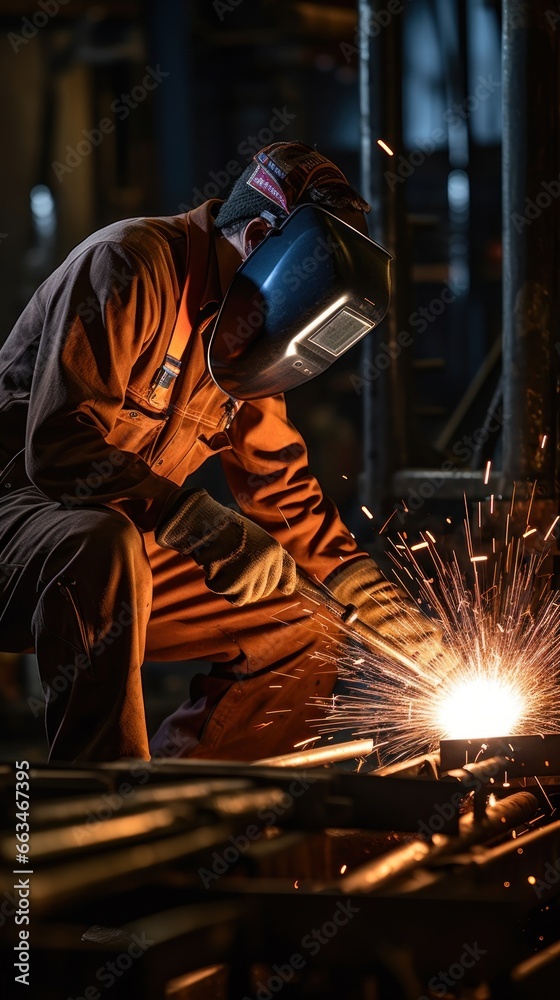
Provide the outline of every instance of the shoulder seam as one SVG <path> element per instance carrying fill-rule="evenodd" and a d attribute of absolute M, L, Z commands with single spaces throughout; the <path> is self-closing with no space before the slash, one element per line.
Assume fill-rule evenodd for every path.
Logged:
<path fill-rule="evenodd" d="M 105 246 L 122 249 L 125 249 L 125 245 L 119 241 L 113 240 L 100 240 L 89 245 L 72 260 L 68 262 L 67 266 L 62 273 L 61 277 L 64 277 L 69 269 L 90 250 L 99 246 Z M 142 253 L 133 248 L 126 247 L 126 251 L 133 256 L 142 261 L 148 272 L 153 283 L 155 284 L 153 271 L 149 262 Z M 54 289 L 46 304 L 45 310 L 48 310 L 52 296 L 55 292 Z M 123 254 L 119 254 L 122 258 Z"/>

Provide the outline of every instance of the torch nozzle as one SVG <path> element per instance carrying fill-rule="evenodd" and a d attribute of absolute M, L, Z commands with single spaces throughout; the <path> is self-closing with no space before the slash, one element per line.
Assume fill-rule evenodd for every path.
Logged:
<path fill-rule="evenodd" d="M 299 593 L 323 605 L 337 617 L 348 629 L 350 635 L 359 640 L 374 653 L 394 659 L 423 679 L 436 686 L 438 678 L 426 673 L 418 662 L 372 627 L 363 622 L 358 616 L 359 612 L 355 605 L 345 605 L 336 599 L 325 585 L 312 581 L 298 566 L 296 588 Z"/>

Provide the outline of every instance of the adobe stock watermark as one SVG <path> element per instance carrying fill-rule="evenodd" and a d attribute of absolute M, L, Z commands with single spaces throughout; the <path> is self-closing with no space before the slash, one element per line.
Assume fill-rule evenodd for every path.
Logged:
<path fill-rule="evenodd" d="M 556 9 L 549 8 L 545 12 L 545 16 L 550 26 L 556 31 L 560 22 L 560 3 L 557 2 Z"/>
<path fill-rule="evenodd" d="M 367 24 L 356 26 L 353 43 L 341 42 L 339 48 L 348 65 L 354 56 L 358 56 L 362 42 L 370 38 L 376 38 L 391 22 L 394 16 L 402 14 L 405 8 L 404 0 L 389 0 L 384 8 L 372 12 Z M 406 0 L 407 4 L 412 0 Z"/>
<path fill-rule="evenodd" d="M 220 21 L 222 22 L 227 14 L 231 13 L 239 7 L 243 2 L 243 0 L 213 0 L 212 6 Z"/>
<path fill-rule="evenodd" d="M 431 839 L 434 833 L 438 833 L 443 829 L 445 822 L 449 822 L 458 814 L 466 794 L 479 792 L 501 769 L 502 763 L 495 760 L 489 760 L 479 772 L 464 780 L 460 787 L 450 796 L 449 802 L 435 804 L 433 814 L 426 823 L 422 820 L 418 824 L 418 831 L 421 836 Z M 495 755 L 499 749 L 511 755 L 511 748 L 506 744 L 502 744 L 495 749 Z"/>
<path fill-rule="evenodd" d="M 301 777 L 294 779 L 278 801 L 274 806 L 261 807 L 257 812 L 257 818 L 263 825 L 259 826 L 255 823 L 248 825 L 243 834 L 229 836 L 229 844 L 220 853 L 214 851 L 212 855 L 212 863 L 210 868 L 200 867 L 197 872 L 205 888 L 225 874 L 250 849 L 253 844 L 261 838 L 265 829 L 276 824 L 279 818 L 285 814 L 292 806 L 295 800 L 301 797 L 318 778 L 303 773 Z"/>
<path fill-rule="evenodd" d="M 26 16 L 21 18 L 21 22 L 20 34 L 13 32 L 8 33 L 7 38 L 11 45 L 16 55 L 23 46 L 36 37 L 40 30 L 46 26 L 58 13 L 61 7 L 65 6 L 70 0 L 38 0 L 37 9 L 30 17 Z"/>
<path fill-rule="evenodd" d="M 247 311 L 237 317 L 235 329 L 224 333 L 223 340 L 229 350 L 234 351 L 244 343 L 247 339 L 251 339 L 271 310 L 285 303 L 289 295 L 298 291 L 303 283 L 318 270 L 320 264 L 324 262 L 339 249 L 339 243 L 332 235 L 326 237 L 318 236 L 312 253 L 282 271 L 279 282 L 270 289 L 266 300 L 259 295 L 255 296 L 248 306 Z"/>
<path fill-rule="evenodd" d="M 0 904 L 0 928 L 2 928 L 8 918 L 14 917 L 17 915 L 21 916 L 20 908 L 21 898 L 16 896 L 8 890 L 5 890 L 2 895 L 2 900 Z"/>
<path fill-rule="evenodd" d="M 396 170 L 384 170 L 384 177 L 391 191 L 395 190 L 398 184 L 403 183 L 440 147 L 447 135 L 447 130 L 441 127 L 437 127 L 431 130 L 429 137 L 421 141 L 416 148 L 409 152 L 407 156 L 399 153 L 395 162 Z M 479 75 L 477 84 L 473 93 L 464 98 L 460 103 L 455 102 L 442 116 L 449 129 L 457 128 L 485 101 L 489 99 L 502 86 L 501 81 L 494 80 L 491 73 L 485 77 Z"/>
<path fill-rule="evenodd" d="M 57 673 L 48 685 L 42 681 L 41 686 L 50 706 L 59 695 L 65 693 L 81 671 L 91 669 L 91 656 L 98 656 L 118 638 L 122 635 L 124 629 L 130 627 L 134 620 L 134 613 L 129 603 L 123 602 L 117 615 L 104 635 L 96 642 L 92 644 L 89 653 L 77 653 L 72 662 L 67 664 L 60 664 Z M 46 701 L 30 696 L 27 702 L 35 718 L 46 709 Z"/>
<path fill-rule="evenodd" d="M 541 182 L 540 189 L 533 200 L 529 197 L 525 197 L 525 209 L 523 214 L 517 213 L 512 213 L 510 217 L 513 224 L 517 232 L 521 233 L 525 227 L 529 226 L 542 215 L 545 210 L 550 207 L 553 202 L 559 198 L 560 194 L 560 173 L 558 177 L 559 178 Z"/>
<path fill-rule="evenodd" d="M 106 135 L 112 133 L 116 127 L 115 118 L 103 117 L 94 129 L 82 129 L 82 138 L 74 148 L 67 144 L 65 148 L 66 156 L 63 162 L 57 161 L 52 161 L 51 166 L 60 184 L 65 176 L 72 173 L 103 141 Z M 160 68 L 158 63 L 155 68 L 148 66 L 144 67 L 146 71 L 141 83 L 133 87 L 129 94 L 122 94 L 111 102 L 110 109 L 119 121 L 123 121 L 128 118 L 132 110 L 136 109 L 170 74 Z"/>
<path fill-rule="evenodd" d="M 115 448 L 107 452 L 106 458 L 91 463 L 91 472 L 83 478 L 75 479 L 76 486 L 73 494 L 65 493 L 60 496 L 60 505 L 68 510 L 81 506 L 83 502 L 93 496 L 96 490 L 102 485 L 110 480 L 117 469 L 121 468 L 127 461 L 127 454 Z M 130 413 L 136 413 L 133 409 Z"/>
<path fill-rule="evenodd" d="M 537 878 L 532 885 L 533 889 L 539 900 L 542 898 L 543 894 L 547 893 L 552 887 L 557 885 L 560 880 L 560 857 L 558 857 L 554 863 L 548 861 L 545 863 L 544 870 L 541 877 Z"/>
<path fill-rule="evenodd" d="M 453 444 L 451 449 L 452 453 L 460 461 L 456 462 L 451 458 L 444 460 L 439 469 L 434 471 L 430 476 L 423 480 L 417 489 L 409 486 L 405 500 L 406 509 L 398 510 L 397 517 L 403 523 L 407 513 L 418 511 L 426 502 L 434 497 L 436 493 L 446 482 L 446 474 L 457 472 L 467 466 L 479 448 L 489 440 L 491 436 L 502 430 L 503 426 L 503 418 L 501 414 L 491 416 L 487 422 L 472 433 L 463 435 L 461 439 Z"/>
<path fill-rule="evenodd" d="M 287 105 L 281 108 L 272 108 L 272 115 L 267 125 L 262 127 L 257 133 L 246 136 L 237 146 L 237 152 L 243 160 L 233 159 L 227 162 L 224 169 L 209 172 L 209 181 L 200 189 L 196 187 L 193 191 L 193 197 L 192 204 L 181 203 L 178 207 L 178 212 L 188 212 L 200 205 L 208 199 L 221 197 L 226 192 L 230 185 L 243 171 L 251 161 L 254 155 L 264 146 L 272 142 L 296 119 L 297 115 L 288 111 Z"/>
<path fill-rule="evenodd" d="M 103 307 L 97 296 L 93 295 L 89 295 L 81 301 L 76 308 L 75 312 L 69 319 L 65 327 L 65 332 L 68 334 L 77 316 L 85 324 L 91 323 L 94 319 L 102 317 Z M 111 296 L 120 296 L 134 280 L 137 274 L 124 266 L 119 270 L 115 269 L 112 275 Z"/>
<path fill-rule="evenodd" d="M 155 765 L 158 760 L 164 760 L 180 756 L 182 741 L 171 736 L 165 740 L 162 747 L 153 753 L 150 761 L 139 760 L 134 762 L 127 771 L 131 781 L 121 781 L 115 791 L 110 793 L 103 793 L 99 796 L 100 804 L 96 809 L 87 811 L 85 822 L 78 825 L 73 826 L 72 831 L 77 844 L 82 845 L 89 840 L 98 824 L 115 816 L 134 796 L 146 783 L 157 769 Z"/>
<path fill-rule="evenodd" d="M 430 991 L 438 997 L 443 997 L 447 994 L 449 989 L 457 985 L 464 977 L 467 971 L 473 968 L 488 952 L 480 947 L 476 940 L 473 944 L 463 943 L 463 951 L 457 962 L 452 963 L 446 971 L 439 970 L 437 974 L 430 979 L 427 984 Z M 422 995 L 417 1000 L 431 1000 L 427 996 Z"/>
<path fill-rule="evenodd" d="M 357 395 L 361 395 L 363 388 L 369 383 L 376 381 L 384 371 L 388 369 L 392 361 L 397 360 L 402 353 L 403 349 L 413 346 L 414 338 L 408 328 L 399 332 L 394 343 L 389 344 L 381 343 L 375 357 L 367 359 L 361 366 L 361 375 L 352 374 L 348 377 Z M 443 314 L 448 306 L 457 300 L 467 286 L 457 282 L 446 281 L 438 294 L 425 306 L 421 306 L 409 315 L 408 324 L 418 334 L 424 333 L 428 326 Z"/>
<path fill-rule="evenodd" d="M 110 989 L 131 967 L 136 959 L 141 958 L 149 948 L 156 944 L 155 940 L 148 938 L 143 931 L 141 935 L 134 933 L 130 934 L 130 943 L 116 957 L 104 963 L 96 969 L 95 978 L 96 982 L 106 990 Z M 81 994 L 74 997 L 68 997 L 67 1000 L 101 1000 L 102 994 L 95 984 L 86 987 Z"/>
<path fill-rule="evenodd" d="M 258 513 L 260 505 L 258 494 L 259 490 L 266 489 L 277 480 L 284 470 L 295 461 L 305 457 L 305 448 L 301 441 L 294 441 L 274 453 L 275 460 L 278 464 L 276 469 L 268 473 L 257 473 L 249 472 L 243 481 L 250 492 L 240 491 L 234 494 L 234 500 L 244 513 L 250 516 Z"/>
<path fill-rule="evenodd" d="M 316 957 L 324 946 L 336 936 L 342 928 L 346 927 L 355 915 L 359 913 L 361 908 L 354 905 L 349 899 L 338 902 L 330 919 L 326 920 L 319 928 L 314 928 L 301 939 L 300 945 L 301 951 L 295 952 L 283 962 L 272 966 L 272 975 L 265 980 L 258 980 L 253 998 L 246 996 L 242 1000 L 270 1000 L 282 990 L 284 986 L 296 978 L 297 974 L 305 969 L 310 958 Z"/>

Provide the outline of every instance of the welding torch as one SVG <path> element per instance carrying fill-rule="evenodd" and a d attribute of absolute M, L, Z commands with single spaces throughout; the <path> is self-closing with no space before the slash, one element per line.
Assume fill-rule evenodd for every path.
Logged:
<path fill-rule="evenodd" d="M 323 585 L 313 581 L 298 566 L 296 578 L 296 590 L 305 597 L 323 605 L 340 620 L 347 628 L 351 636 L 360 640 L 374 653 L 381 654 L 397 661 L 416 674 L 436 686 L 439 680 L 432 675 L 425 673 L 420 664 L 412 657 L 408 655 L 374 628 L 361 621 L 358 616 L 359 612 L 356 606 L 352 604 L 345 605 L 334 598 L 330 591 Z"/>

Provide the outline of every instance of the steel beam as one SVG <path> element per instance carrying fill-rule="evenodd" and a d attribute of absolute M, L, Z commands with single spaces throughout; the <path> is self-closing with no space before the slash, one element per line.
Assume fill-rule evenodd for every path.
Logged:
<path fill-rule="evenodd" d="M 560 310 L 559 305 L 558 200 L 560 168 L 560 127 L 558 109 L 560 98 L 560 33 L 550 16 L 550 0 L 503 0 L 503 254 L 504 492 L 514 480 L 538 479 L 541 497 L 558 497 L 558 367 Z M 540 447 L 545 433 L 548 445 Z"/>

